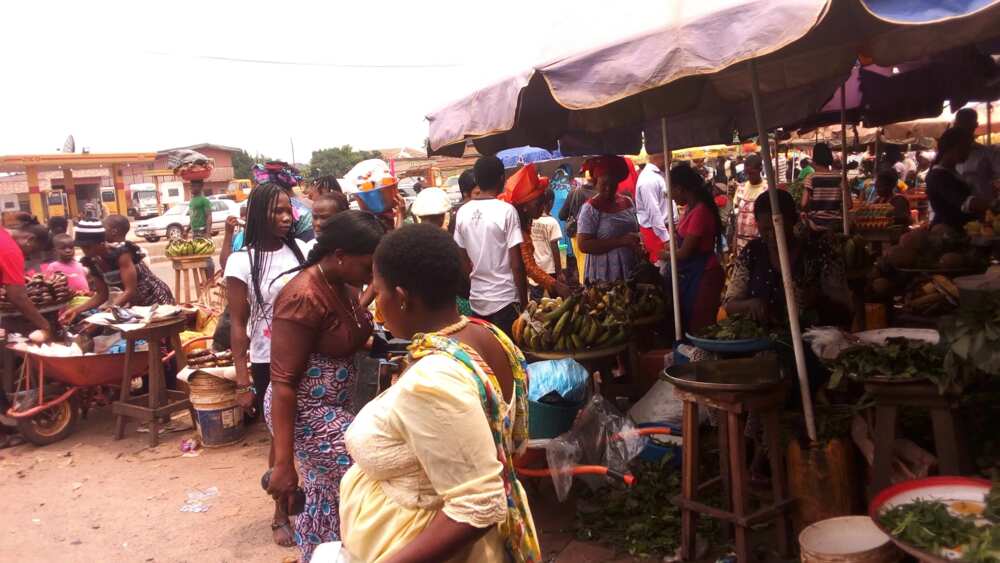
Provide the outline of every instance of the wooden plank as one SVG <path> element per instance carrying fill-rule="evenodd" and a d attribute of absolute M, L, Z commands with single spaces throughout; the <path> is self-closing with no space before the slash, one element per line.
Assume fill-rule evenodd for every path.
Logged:
<path fill-rule="evenodd" d="M 781 427 L 777 409 L 761 413 L 765 431 L 765 439 L 767 444 L 771 473 L 772 490 L 775 504 L 784 503 L 788 497 L 788 489 L 781 437 Z M 791 530 L 788 515 L 783 513 L 778 515 L 775 525 L 776 541 L 779 554 L 783 557 L 791 556 L 790 534 Z"/>
<path fill-rule="evenodd" d="M 727 511 L 731 510 L 732 506 L 730 501 L 732 492 L 731 487 L 731 471 L 728 428 L 728 417 L 726 413 L 720 412 L 718 418 L 718 433 L 720 480 L 722 487 L 722 491 L 721 508 Z M 727 539 L 731 539 L 733 534 L 733 529 L 731 525 L 724 523 L 721 528 L 723 536 Z"/>
<path fill-rule="evenodd" d="M 868 494 L 870 498 L 890 484 L 890 475 L 892 454 L 896 431 L 897 413 L 897 407 L 893 405 L 880 405 L 876 406 L 876 423 L 874 441 L 874 451 L 872 468 L 871 489 Z"/>
<path fill-rule="evenodd" d="M 700 445 L 699 435 L 698 404 L 692 401 L 684 401 L 682 420 L 682 434 L 683 438 L 682 453 L 682 496 L 684 500 L 693 502 L 698 489 L 699 449 Z M 697 549 L 696 541 L 697 531 L 698 513 L 693 510 L 682 505 L 681 558 L 685 560 L 695 560 Z"/>
<path fill-rule="evenodd" d="M 123 370 L 123 375 L 121 383 L 120 398 L 120 402 L 127 402 L 131 392 L 131 378 L 130 367 L 134 353 L 135 340 L 132 338 L 126 338 L 126 347 Z M 114 439 L 118 440 L 123 439 L 126 422 L 125 418 L 120 415 L 116 417 Z"/>
<path fill-rule="evenodd" d="M 731 501 L 732 511 L 737 519 L 743 519 L 747 515 L 748 487 L 746 456 L 746 448 L 743 436 L 746 417 L 742 414 L 730 412 L 728 416 L 727 425 L 730 456 L 731 478 Z M 750 563 L 751 555 L 749 540 L 749 530 L 743 526 L 735 526 L 735 552 L 738 560 L 742 563 Z"/>

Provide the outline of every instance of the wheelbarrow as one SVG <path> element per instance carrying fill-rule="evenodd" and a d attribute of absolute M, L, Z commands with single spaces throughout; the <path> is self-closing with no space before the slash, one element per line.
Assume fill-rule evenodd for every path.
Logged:
<path fill-rule="evenodd" d="M 100 386 L 117 387 L 121 385 L 122 371 L 125 354 L 106 354 L 63 357 L 59 356 L 46 356 L 30 350 L 15 349 L 23 353 L 24 362 L 16 390 L 8 396 L 11 406 L 5 414 L 17 420 L 19 430 L 26 440 L 36 445 L 46 445 L 62 440 L 74 431 L 82 409 L 84 413 L 89 409 L 93 391 Z M 136 352 L 132 356 L 129 366 L 129 372 L 133 378 L 147 373 L 148 352 Z"/>
<path fill-rule="evenodd" d="M 552 477 L 554 469 L 542 465 L 546 460 L 546 453 L 544 447 L 533 447 L 529 446 L 525 453 L 514 460 L 515 471 L 519 477 L 532 478 L 539 478 Z M 621 482 L 630 487 L 635 484 L 636 479 L 631 472 L 619 472 L 605 466 L 593 465 L 577 465 L 562 470 L 563 473 L 575 476 L 580 475 L 598 475 L 608 477 Z M 633 433 L 638 436 L 659 435 L 670 435 L 673 431 L 668 427 L 648 427 L 644 428 L 636 428 Z M 622 435 L 616 434 L 611 437 L 612 440 L 622 440 Z"/>

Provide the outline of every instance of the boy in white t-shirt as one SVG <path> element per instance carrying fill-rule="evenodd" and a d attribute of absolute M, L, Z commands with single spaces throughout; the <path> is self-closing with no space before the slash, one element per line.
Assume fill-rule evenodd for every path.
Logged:
<path fill-rule="evenodd" d="M 558 221 L 548 213 L 554 203 L 554 191 L 548 188 L 542 199 L 542 215 L 531 222 L 531 234 L 534 250 L 534 259 L 538 267 L 558 280 L 562 280 L 562 270 L 561 257 L 558 244 L 562 237 L 562 232 Z M 543 292 L 538 284 L 529 278 L 532 298 L 540 298 Z"/>
<path fill-rule="evenodd" d="M 495 198 L 503 190 L 505 174 L 502 162 L 494 156 L 484 156 L 477 160 L 474 168 L 479 193 L 460 208 L 456 216 L 455 240 L 462 250 L 470 271 L 471 290 L 470 295 L 471 307 L 476 316 L 495 325 L 510 336 L 513 322 L 527 302 L 527 288 L 520 251 L 520 246 L 523 240 L 517 213 L 513 206 Z"/>

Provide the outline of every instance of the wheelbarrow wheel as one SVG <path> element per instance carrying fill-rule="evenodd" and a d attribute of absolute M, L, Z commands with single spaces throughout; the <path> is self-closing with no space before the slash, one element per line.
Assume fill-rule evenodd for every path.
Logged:
<path fill-rule="evenodd" d="M 79 417 L 80 407 L 79 400 L 75 395 L 68 399 L 30 418 L 18 420 L 18 429 L 25 439 L 35 445 L 42 446 L 57 442 L 68 436 L 74 431 Z"/>

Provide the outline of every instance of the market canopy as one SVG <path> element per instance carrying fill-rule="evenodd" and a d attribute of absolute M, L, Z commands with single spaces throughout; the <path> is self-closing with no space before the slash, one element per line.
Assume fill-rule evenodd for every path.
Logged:
<path fill-rule="evenodd" d="M 1000 68 L 992 58 L 973 46 L 966 46 L 915 61 L 891 66 L 855 64 L 847 81 L 835 91 L 825 105 L 815 114 L 792 127 L 801 128 L 840 124 L 842 117 L 849 123 L 863 123 L 869 128 L 898 122 L 937 116 L 946 101 L 954 107 L 963 105 L 970 101 L 987 101 L 1000 97 Z"/>
<path fill-rule="evenodd" d="M 869 63 L 889 66 L 1000 37 L 1000 0 L 955 0 L 944 4 L 928 0 L 743 0 L 707 15 L 683 21 L 668 21 L 651 31 L 538 66 L 480 90 L 428 116 L 432 153 L 458 155 L 471 140 L 480 152 L 490 154 L 509 147 L 527 145 L 561 149 L 564 154 L 606 153 L 633 154 L 640 150 L 644 132 L 649 146 L 659 145 L 658 119 L 666 116 L 673 148 L 732 142 L 734 134 L 748 138 L 757 132 L 751 108 L 752 79 L 746 62 L 756 58 L 765 126 L 770 129 L 799 121 L 815 113 L 848 76 L 859 57 Z"/>

